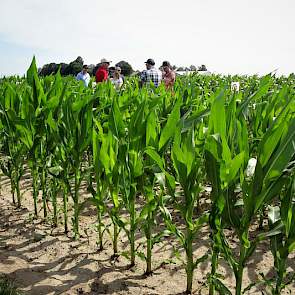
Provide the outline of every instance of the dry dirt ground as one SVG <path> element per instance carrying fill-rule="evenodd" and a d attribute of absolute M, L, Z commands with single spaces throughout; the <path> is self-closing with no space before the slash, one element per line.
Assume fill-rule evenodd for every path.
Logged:
<path fill-rule="evenodd" d="M 58 228 L 52 228 L 50 220 L 43 220 L 41 217 L 35 221 L 32 216 L 32 205 L 31 180 L 27 177 L 22 181 L 23 205 L 21 209 L 16 209 L 11 202 L 11 198 L 9 180 L 2 175 L 1 180 L 0 209 L 0 273 L 4 273 L 16 281 L 17 285 L 28 294 L 40 295 L 45 294 L 55 295 L 62 294 L 137 294 L 168 294 L 172 295 L 181 294 L 185 290 L 186 278 L 184 268 L 180 260 L 175 257 L 175 249 L 178 245 L 174 238 L 167 238 L 153 249 L 153 276 L 144 277 L 145 265 L 138 257 L 136 267 L 128 270 L 128 260 L 121 255 L 116 261 L 111 261 L 112 248 L 110 240 L 105 234 L 104 251 L 98 252 L 96 244 L 95 217 L 96 212 L 94 207 L 87 207 L 82 214 L 80 220 L 82 236 L 79 241 L 74 241 L 72 237 L 64 235 L 62 223 Z M 269 276 L 273 274 L 272 266 L 273 260 L 267 242 L 260 245 L 250 260 L 246 270 L 243 284 L 244 288 L 251 282 L 258 281 L 260 271 Z M 206 261 L 199 265 L 195 272 L 193 289 L 195 294 L 208 294 L 208 290 L 205 284 L 207 274 L 210 272 L 210 262 Z M 195 243 L 195 257 L 199 257 L 207 251 L 209 244 L 209 236 L 208 229 L 204 228 L 199 234 Z M 225 261 L 221 260 L 219 272 L 223 274 L 226 285 L 233 290 L 234 278 Z M 129 248 L 126 237 L 121 232 L 119 249 L 126 252 Z M 289 264 L 291 272 L 295 270 L 295 264 L 292 259 Z M 258 290 L 253 289 L 246 294 L 262 294 Z M 142 236 L 138 235 L 137 244 L 143 242 Z M 293 285 L 287 294 L 292 294 L 295 289 Z M 236 243 L 233 237 L 231 242 Z M 59 212 L 60 218 L 63 212 Z"/>

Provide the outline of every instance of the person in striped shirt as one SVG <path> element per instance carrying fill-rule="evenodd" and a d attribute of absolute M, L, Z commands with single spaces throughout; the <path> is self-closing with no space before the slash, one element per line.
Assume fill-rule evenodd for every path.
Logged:
<path fill-rule="evenodd" d="M 160 84 L 162 80 L 162 75 L 161 71 L 155 68 L 155 63 L 153 59 L 150 58 L 145 62 L 146 66 L 146 70 L 143 71 L 140 76 L 141 81 L 141 85 L 153 83 L 155 87 L 158 87 Z"/>

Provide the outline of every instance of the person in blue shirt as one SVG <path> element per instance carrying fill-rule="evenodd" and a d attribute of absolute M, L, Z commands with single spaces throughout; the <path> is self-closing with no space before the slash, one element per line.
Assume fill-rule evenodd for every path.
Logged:
<path fill-rule="evenodd" d="M 88 72 L 88 67 L 87 65 L 83 65 L 82 71 L 77 74 L 76 79 L 76 80 L 81 81 L 83 81 L 84 85 L 87 87 L 90 81 L 90 76 Z"/>

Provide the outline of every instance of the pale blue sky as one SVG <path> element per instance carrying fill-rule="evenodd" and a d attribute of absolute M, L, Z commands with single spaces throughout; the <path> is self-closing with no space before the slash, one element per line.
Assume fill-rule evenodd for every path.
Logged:
<path fill-rule="evenodd" d="M 130 0 L 120 1 L 110 0 L 106 1 L 92 0 L 83 1 L 71 0 L 53 0 L 49 1 L 35 0 L 0 0 L 0 75 L 25 73 L 34 54 L 36 55 L 38 66 L 51 62 L 70 62 L 80 54 L 87 63 L 97 63 L 103 56 L 116 62 L 123 59 L 129 61 L 135 69 L 143 69 L 145 60 L 150 57 L 154 58 L 158 66 L 164 60 L 168 60 L 173 64 L 184 66 L 206 64 L 209 70 L 219 73 L 228 73 L 263 74 L 278 69 L 278 73 L 288 74 L 295 71 L 295 15 L 295 0 L 205 0 L 189 0 L 175 1 L 161 0 L 138 1 Z"/>

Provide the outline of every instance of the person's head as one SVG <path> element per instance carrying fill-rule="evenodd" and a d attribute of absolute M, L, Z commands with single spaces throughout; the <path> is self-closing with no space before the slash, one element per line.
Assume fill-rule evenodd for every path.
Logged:
<path fill-rule="evenodd" d="M 112 77 L 113 77 L 113 75 L 115 71 L 115 67 L 111 66 L 109 67 L 108 68 L 109 76 Z"/>
<path fill-rule="evenodd" d="M 150 58 L 145 62 L 146 66 L 147 69 L 151 69 L 155 64 L 154 60 Z"/>
<path fill-rule="evenodd" d="M 101 66 L 105 68 L 105 69 L 109 69 L 108 68 L 110 64 L 112 62 L 104 58 L 102 58 L 101 61 Z"/>
<path fill-rule="evenodd" d="M 82 71 L 85 75 L 86 74 L 88 70 L 88 66 L 87 65 L 83 65 Z"/>
<path fill-rule="evenodd" d="M 171 70 L 171 66 L 169 62 L 168 61 L 164 61 L 162 64 L 163 71 L 167 73 Z"/>
<path fill-rule="evenodd" d="M 114 76 L 117 78 L 119 78 L 121 74 L 121 68 L 118 66 L 117 65 L 114 72 Z"/>

